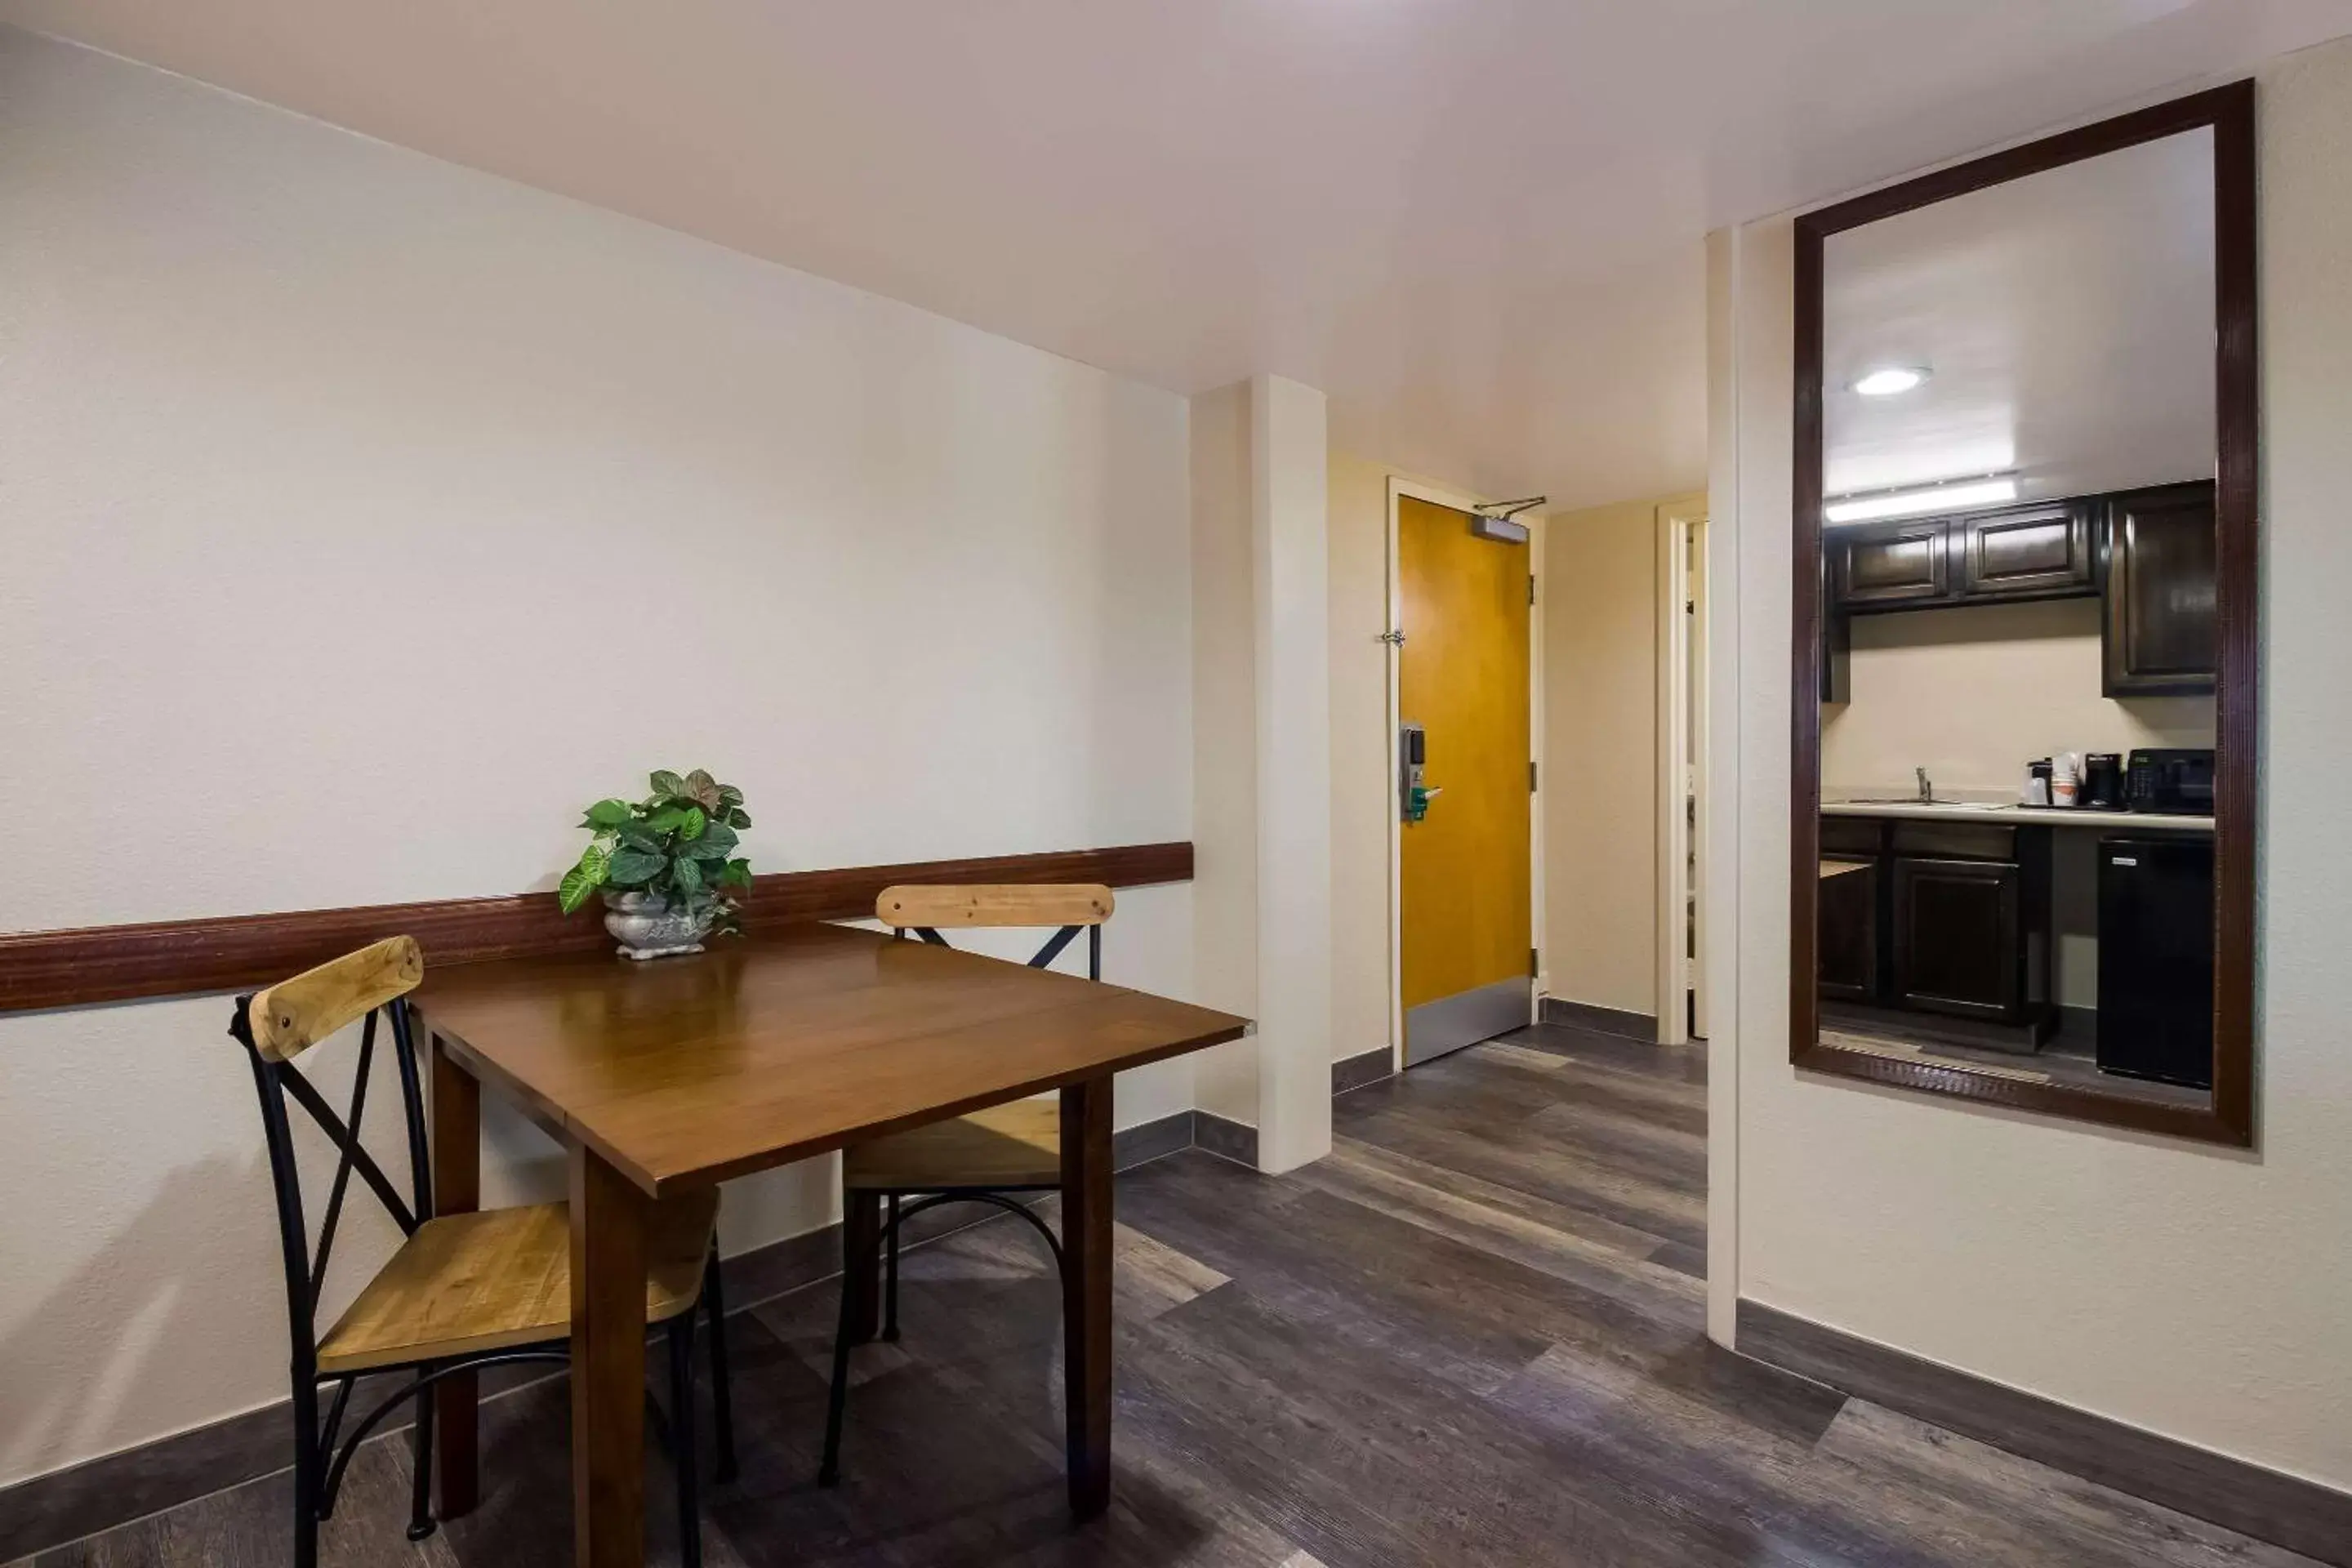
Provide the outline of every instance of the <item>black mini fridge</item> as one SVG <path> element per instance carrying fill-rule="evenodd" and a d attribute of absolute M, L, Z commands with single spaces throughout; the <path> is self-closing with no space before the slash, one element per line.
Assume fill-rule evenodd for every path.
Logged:
<path fill-rule="evenodd" d="M 2213 846 L 2206 837 L 2103 838 L 2099 847 L 2096 1061 L 2102 1071 L 2207 1089 L 2212 1085 L 2214 963 Z"/>

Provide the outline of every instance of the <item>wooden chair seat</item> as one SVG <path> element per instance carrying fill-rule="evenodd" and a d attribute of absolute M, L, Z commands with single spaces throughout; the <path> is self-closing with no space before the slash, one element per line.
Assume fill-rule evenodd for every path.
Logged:
<path fill-rule="evenodd" d="M 562 1340 L 570 1333 L 569 1230 L 568 1205 L 562 1202 L 443 1216 L 425 1222 L 353 1301 L 318 1347 L 318 1370 L 324 1376 Z M 663 1323 L 692 1309 L 698 1301 L 719 1198 L 713 1190 L 660 1203 L 648 1242 L 647 1322 Z"/>
<path fill-rule="evenodd" d="M 932 1192 L 956 1188 L 1007 1189 L 1058 1186 L 1061 1177 L 1058 1101 L 1045 1100 L 1013 1101 L 845 1149 L 844 1181 L 846 1191 Z"/>

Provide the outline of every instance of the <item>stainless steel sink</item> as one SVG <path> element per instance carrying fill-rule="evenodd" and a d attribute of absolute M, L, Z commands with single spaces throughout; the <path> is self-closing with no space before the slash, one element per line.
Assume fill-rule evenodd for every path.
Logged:
<path fill-rule="evenodd" d="M 2001 811 L 2014 808 L 2007 803 L 1958 802 L 1940 800 L 1922 801 L 1914 796 L 1899 797 L 1861 797 L 1827 804 L 1854 805 L 1898 805 L 1955 811 Z"/>

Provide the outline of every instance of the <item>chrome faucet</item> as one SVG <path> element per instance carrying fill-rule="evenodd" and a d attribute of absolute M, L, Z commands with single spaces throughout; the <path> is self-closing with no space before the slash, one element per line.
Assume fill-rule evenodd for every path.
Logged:
<path fill-rule="evenodd" d="M 1917 801 L 1923 805 L 1934 803 L 1933 785 L 1927 771 L 1924 766 L 1918 766 L 1914 768 L 1917 784 Z"/>

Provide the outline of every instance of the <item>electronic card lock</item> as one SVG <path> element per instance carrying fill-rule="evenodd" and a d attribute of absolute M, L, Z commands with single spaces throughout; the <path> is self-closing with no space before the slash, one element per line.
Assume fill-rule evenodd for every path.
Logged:
<path fill-rule="evenodd" d="M 1399 783 L 1401 818 L 1406 824 L 1419 823 L 1425 817 L 1431 801 L 1443 791 L 1439 788 L 1423 786 L 1426 739 L 1423 725 L 1408 722 L 1401 725 L 1399 748 L 1400 768 Z"/>

